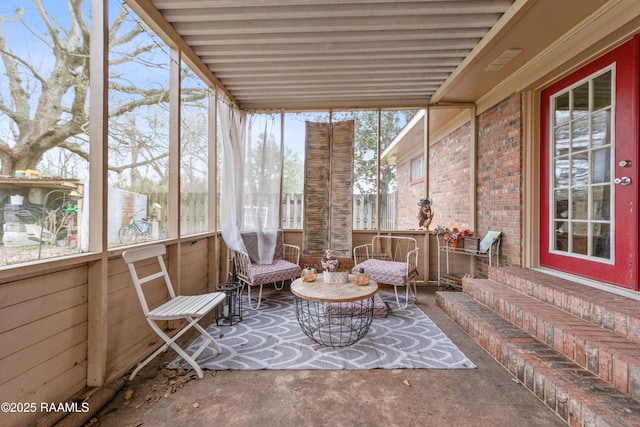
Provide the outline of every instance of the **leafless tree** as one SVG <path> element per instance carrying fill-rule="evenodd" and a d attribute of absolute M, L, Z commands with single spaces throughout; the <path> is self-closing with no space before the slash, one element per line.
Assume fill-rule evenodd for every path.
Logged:
<path fill-rule="evenodd" d="M 0 174 L 13 175 L 16 170 L 35 169 L 48 151 L 59 148 L 88 160 L 88 128 L 91 120 L 88 111 L 90 30 L 83 11 L 83 0 L 67 0 L 70 20 L 67 24 L 43 7 L 42 0 L 32 0 L 38 19 L 45 28 L 44 32 L 35 25 L 34 17 L 25 18 L 25 10 L 19 6 L 11 16 L 0 16 L 0 57 L 6 74 L 0 77 L 0 115 L 6 115 L 6 130 L 0 134 Z M 110 169 L 119 172 L 154 162 L 167 156 L 166 150 L 154 150 L 148 138 L 144 138 L 131 127 L 131 118 L 127 116 L 146 107 L 168 103 L 168 84 L 139 85 L 126 74 L 127 64 L 137 64 L 148 69 L 160 66 L 149 61 L 149 53 L 159 48 L 158 43 L 147 37 L 140 37 L 147 29 L 138 21 L 133 26 L 129 9 L 123 5 L 111 23 L 109 31 L 109 44 L 110 142 L 114 144 L 114 150 L 127 151 L 127 155 L 108 165 Z M 10 25 L 21 25 L 50 52 L 51 67 L 44 67 L 28 53 L 10 45 L 12 41 Z M 193 90 L 192 98 L 205 97 L 204 91 Z"/>

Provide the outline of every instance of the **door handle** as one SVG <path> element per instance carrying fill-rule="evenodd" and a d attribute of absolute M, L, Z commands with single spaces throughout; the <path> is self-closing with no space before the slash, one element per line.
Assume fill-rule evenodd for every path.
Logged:
<path fill-rule="evenodd" d="M 624 176 L 626 177 L 616 178 L 615 177 L 614 183 L 617 185 L 630 185 L 631 181 L 631 179 L 632 178 Z"/>

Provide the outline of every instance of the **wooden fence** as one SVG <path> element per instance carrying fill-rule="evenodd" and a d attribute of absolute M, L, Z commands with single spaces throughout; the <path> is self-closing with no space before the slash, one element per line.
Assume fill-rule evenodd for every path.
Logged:
<path fill-rule="evenodd" d="M 207 217 L 208 193 L 200 193 L 188 192 L 181 194 L 181 204 L 180 227 L 181 233 L 185 235 L 207 231 Z M 377 205 L 375 195 L 359 195 L 355 194 L 353 202 L 354 213 L 353 218 L 353 229 L 358 230 L 376 229 L 377 225 L 376 218 Z M 285 194 L 282 199 L 282 220 L 281 227 L 288 229 L 301 229 L 304 207 L 303 194 Z M 380 230 L 392 230 L 396 228 L 396 193 L 381 197 L 381 219 Z M 168 213 L 166 208 L 168 193 L 150 193 L 148 197 L 149 211 L 153 204 L 157 203 L 163 207 L 160 220 L 161 224 L 167 224 Z"/>
<path fill-rule="evenodd" d="M 353 197 L 353 229 L 360 230 L 376 229 L 377 225 L 376 220 L 377 208 L 375 195 L 361 195 L 355 194 Z M 282 228 L 298 229 L 302 228 L 303 202 L 303 194 L 288 194 L 283 197 L 282 216 Z M 388 195 L 381 197 L 381 229 L 386 230 L 391 230 L 396 228 L 396 194 L 393 193 Z"/>
<path fill-rule="evenodd" d="M 208 193 L 185 192 L 180 194 L 181 200 L 180 225 L 181 235 L 187 235 L 207 231 L 208 225 Z M 168 193 L 150 193 L 148 196 L 148 211 L 150 212 L 154 203 L 158 203 L 162 207 L 161 214 L 159 221 L 165 229 L 168 222 Z"/>

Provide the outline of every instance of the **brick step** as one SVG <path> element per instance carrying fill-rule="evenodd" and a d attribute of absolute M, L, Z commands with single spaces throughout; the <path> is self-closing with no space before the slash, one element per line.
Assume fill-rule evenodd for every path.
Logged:
<path fill-rule="evenodd" d="M 621 392 L 551 347 L 535 338 L 466 294 L 454 292 L 437 292 L 437 305 L 451 317 L 467 333 L 545 404 L 571 426 L 639 426 L 640 402 Z"/>
<path fill-rule="evenodd" d="M 622 336 L 579 318 L 544 302 L 521 293 L 513 289 L 489 279 L 465 279 L 463 285 L 465 293 L 537 339 L 547 344 L 570 359 L 616 387 L 620 391 L 640 401 L 640 348 L 640 344 L 628 340 Z"/>
<path fill-rule="evenodd" d="M 587 287 L 581 284 L 533 270 L 514 267 L 489 267 L 489 279 L 490 279 L 508 286 L 520 292 L 561 309 L 578 317 L 621 335 L 629 340 L 640 344 L 640 301 L 628 298 L 598 289 Z"/>

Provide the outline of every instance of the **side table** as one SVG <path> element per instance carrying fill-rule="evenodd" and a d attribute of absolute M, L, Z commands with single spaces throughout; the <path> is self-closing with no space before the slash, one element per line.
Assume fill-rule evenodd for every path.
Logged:
<path fill-rule="evenodd" d="M 375 281 L 370 280 L 367 286 L 356 286 L 354 275 L 349 275 L 349 282 L 343 284 L 333 283 L 325 283 L 319 274 L 315 282 L 304 282 L 300 277 L 291 283 L 291 291 L 296 297 L 296 316 L 303 332 L 311 339 L 321 345 L 332 347 L 342 347 L 351 345 L 358 341 L 366 335 L 373 319 L 374 303 L 373 299 L 378 287 Z"/>

